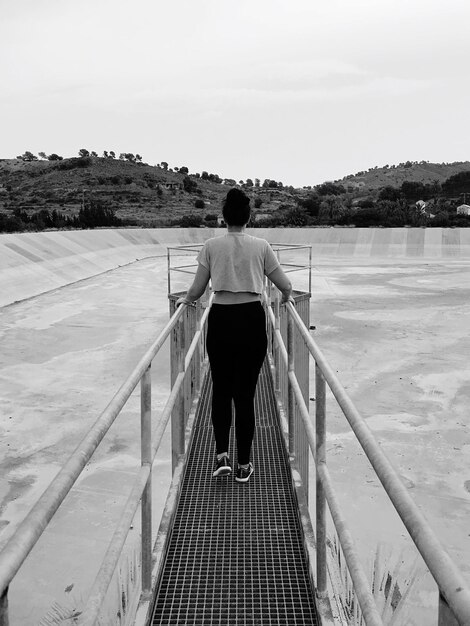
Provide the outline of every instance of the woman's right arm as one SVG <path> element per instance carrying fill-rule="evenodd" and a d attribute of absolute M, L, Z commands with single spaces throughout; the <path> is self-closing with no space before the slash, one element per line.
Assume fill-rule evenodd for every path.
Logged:
<path fill-rule="evenodd" d="M 292 285 L 290 281 L 281 267 L 277 267 L 277 268 L 267 275 L 267 276 L 276 287 L 281 291 L 282 295 L 281 303 L 287 302 L 291 299 L 292 289 Z"/>

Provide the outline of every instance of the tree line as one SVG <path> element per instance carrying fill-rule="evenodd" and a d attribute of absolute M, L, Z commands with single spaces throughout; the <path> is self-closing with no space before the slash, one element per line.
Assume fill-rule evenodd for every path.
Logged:
<path fill-rule="evenodd" d="M 206 171 L 198 172 L 190 174 L 188 166 L 176 166 L 170 167 L 167 161 L 162 161 L 155 166 L 165 171 L 178 173 L 182 174 L 206 181 L 233 186 L 238 185 L 248 189 L 253 188 L 276 189 L 283 189 L 287 191 L 294 191 L 294 186 L 289 186 L 285 187 L 282 182 L 271 179 L 264 179 L 263 183 L 259 178 L 241 180 L 237 181 L 230 178 L 223 178 L 217 174 Z M 141 155 L 128 152 L 121 152 L 118 157 L 114 150 L 103 150 L 101 158 L 105 159 L 126 161 L 131 163 L 142 164 L 143 159 Z M 26 151 L 22 154 L 17 156 L 16 158 L 25 162 L 29 162 L 38 161 L 39 159 L 51 161 L 63 161 L 64 157 L 56 153 L 52 153 L 47 155 L 43 150 L 36 155 L 30 151 Z M 82 148 L 78 152 L 78 156 L 81 161 L 77 163 L 77 158 L 71 157 L 65 159 L 71 162 L 75 165 L 89 165 L 91 162 L 90 158 L 100 158 L 96 151 Z"/>
<path fill-rule="evenodd" d="M 16 158 L 25 162 L 29 162 L 38 161 L 40 159 L 51 161 L 60 161 L 64 159 L 64 157 L 54 153 L 47 155 L 44 151 L 38 152 L 38 157 L 30 151 L 25 151 L 22 155 L 18 155 Z M 132 163 L 142 163 L 142 156 L 138 154 L 134 154 L 129 152 L 130 153 L 120 153 L 118 158 Z M 78 151 L 78 156 L 82 158 L 94 157 L 98 159 L 99 155 L 96 151 L 90 151 L 84 148 L 83 148 Z M 116 154 L 113 150 L 109 151 L 104 150 L 102 154 L 102 158 L 109 159 L 116 159 Z"/>
<path fill-rule="evenodd" d="M 429 183 L 406 181 L 399 187 L 387 186 L 361 196 L 365 191 L 350 193 L 340 184 L 327 182 L 317 186 L 308 194 L 296 197 L 296 207 L 282 207 L 262 222 L 263 226 L 300 226 L 331 225 L 367 227 L 438 226 L 442 227 L 463 226 L 470 226 L 470 216 L 457 214 L 457 208 L 467 196 L 470 200 L 470 170 L 450 176 L 443 184 L 436 181 Z"/>
<path fill-rule="evenodd" d="M 51 211 L 47 209 L 42 209 L 30 215 L 23 209 L 14 209 L 11 216 L 0 213 L 0 232 L 10 232 L 39 231 L 47 229 L 92 229 L 98 227 L 116 227 L 126 225 L 125 222 L 116 216 L 115 211 L 104 203 L 97 200 L 92 200 L 80 209 L 77 215 L 69 216 L 55 209 Z"/>

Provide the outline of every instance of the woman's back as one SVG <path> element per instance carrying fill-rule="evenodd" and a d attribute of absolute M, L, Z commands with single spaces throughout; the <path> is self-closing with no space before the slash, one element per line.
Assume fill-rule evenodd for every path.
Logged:
<path fill-rule="evenodd" d="M 264 277 L 279 267 L 279 263 L 272 249 L 266 240 L 254 237 L 242 232 L 230 232 L 223 236 L 210 239 L 206 242 L 198 257 L 198 262 L 209 270 L 212 284 L 212 288 L 214 292 L 226 291 L 236 293 L 243 292 L 261 294 L 263 290 Z"/>

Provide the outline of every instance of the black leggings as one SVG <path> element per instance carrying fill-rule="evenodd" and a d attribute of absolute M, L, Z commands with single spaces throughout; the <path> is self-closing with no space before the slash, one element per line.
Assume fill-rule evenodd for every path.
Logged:
<path fill-rule="evenodd" d="M 250 452 L 255 429 L 254 398 L 259 373 L 265 357 L 267 348 L 266 324 L 264 310 L 260 301 L 240 304 L 230 305 L 213 304 L 208 319 L 207 347 L 213 382 L 212 418 L 217 454 L 228 451 L 230 430 L 232 417 L 232 398 L 235 406 L 235 422 L 238 457 L 238 463 L 247 464 L 250 459 Z"/>

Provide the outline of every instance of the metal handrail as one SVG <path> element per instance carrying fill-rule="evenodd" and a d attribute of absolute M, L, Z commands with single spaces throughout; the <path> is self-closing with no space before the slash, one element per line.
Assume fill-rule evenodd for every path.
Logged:
<path fill-rule="evenodd" d="M 151 363 L 176 325 L 180 322 L 185 307 L 181 306 L 177 309 L 163 329 L 77 447 L 68 460 L 21 523 L 0 553 L 0 624 L 8 624 L 8 617 L 7 600 L 8 586 L 76 481 L 83 469 L 110 428 L 139 382 L 150 384 L 149 374 Z M 167 402 L 158 420 L 152 436 L 153 440 L 149 459 L 142 458 L 142 467 L 137 475 L 132 489 L 92 589 L 84 615 L 87 624 L 94 624 L 98 616 L 99 610 L 118 562 L 131 521 L 148 483 L 153 461 L 156 455 L 170 416 L 183 383 L 185 374 L 201 338 L 211 303 L 210 300 L 198 326 L 179 373 L 175 380 Z"/>
<path fill-rule="evenodd" d="M 81 624 L 85 626 L 94 624 L 97 618 L 116 567 L 134 515 L 142 496 L 152 466 L 168 422 L 183 384 L 186 372 L 194 355 L 209 313 L 209 306 L 201 317 L 200 328 L 196 332 L 186 354 L 183 370 L 177 375 L 166 404 L 159 418 L 152 437 L 152 450 L 150 463 L 142 467 L 134 483 L 133 488 L 125 506 L 121 519 L 110 542 L 100 570 L 97 575 L 83 613 Z"/>
<path fill-rule="evenodd" d="M 91 626 L 95 623 L 109 587 L 133 519 L 147 482 L 151 469 L 165 430 L 183 384 L 186 372 L 194 355 L 209 313 L 208 307 L 201 318 L 200 329 L 196 331 L 185 358 L 184 369 L 177 375 L 166 404 L 159 418 L 153 436 L 151 458 L 150 463 L 142 467 L 135 481 L 134 486 L 128 499 L 118 525 L 108 547 L 107 552 L 92 587 L 81 621 L 82 626 Z"/>
<path fill-rule="evenodd" d="M 331 479 L 325 463 L 317 463 L 317 470 L 323 486 L 334 524 L 344 551 L 346 561 L 367 626 L 384 626 L 378 611 L 356 548 L 352 537 L 346 525 L 343 514 L 335 494 Z M 293 368 L 288 368 L 288 374 L 289 383 L 292 389 L 304 424 L 307 438 L 315 462 L 317 462 L 315 435 L 314 427 L 311 421 L 308 409 L 303 397 L 302 392 Z M 284 343 L 280 330 L 276 326 L 276 316 L 269 305 L 267 309 L 282 359 L 287 367 L 289 362 L 289 354 Z"/>
<path fill-rule="evenodd" d="M 286 305 L 289 314 L 304 340 L 310 353 L 338 403 L 395 508 L 429 569 L 445 599 L 462 626 L 470 626 L 470 591 L 461 573 L 446 551 L 410 496 L 387 457 L 379 445 L 366 423 L 357 410 L 312 337 L 292 303 Z M 293 373 L 289 373 L 307 433 L 311 449 L 314 454 L 315 448 L 313 430 L 307 408 L 300 393 L 296 391 Z M 317 468 L 324 488 L 328 490 L 329 478 L 325 463 L 319 463 Z M 277 341 L 282 340 L 280 333 L 276 333 Z M 362 609 L 361 599 L 358 594 L 359 601 Z M 355 579 L 350 569 L 351 577 Z M 345 553 L 346 560 L 349 554 Z"/>

